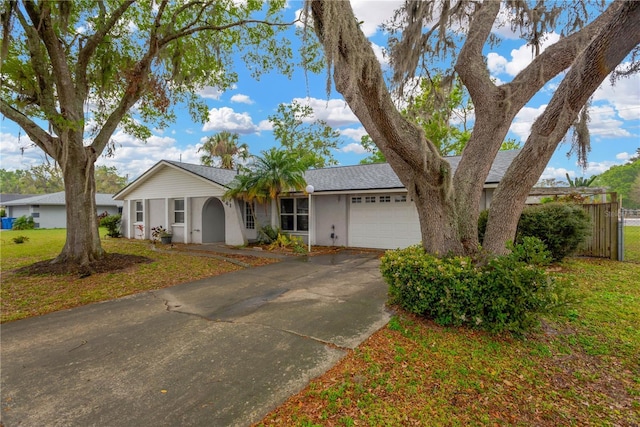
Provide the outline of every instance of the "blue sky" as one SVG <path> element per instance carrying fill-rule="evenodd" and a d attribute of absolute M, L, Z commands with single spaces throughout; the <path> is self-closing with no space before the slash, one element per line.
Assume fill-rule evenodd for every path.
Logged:
<path fill-rule="evenodd" d="M 157 130 L 146 143 L 117 131 L 113 138 L 119 145 L 113 158 L 100 157 L 97 164 L 116 167 L 119 173 L 134 179 L 161 159 L 198 163 L 199 155 L 197 151 L 207 137 L 223 130 L 239 133 L 241 142 L 247 143 L 253 155 L 277 144 L 273 137 L 267 117 L 274 114 L 279 104 L 296 100 L 311 106 L 317 117 L 326 121 L 341 132 L 343 142 L 335 157 L 341 165 L 358 164 L 367 154 L 358 143 L 365 131 L 339 94 L 333 91 L 328 99 L 325 91 L 326 75 L 308 74 L 306 79 L 302 70 L 297 70 L 292 79 L 276 74 L 269 74 L 256 81 L 243 68 L 237 68 L 240 78 L 234 88 L 223 93 L 214 88 L 203 88 L 200 94 L 209 106 L 209 120 L 206 124 L 194 123 L 185 109 L 177 109 L 179 116 L 177 122 L 162 131 Z M 620 80 L 613 88 L 607 80 L 595 94 L 590 125 L 592 144 L 588 168 L 584 170 L 577 166 L 575 156 L 568 158 L 569 144 L 561 144 L 541 177 L 564 179 L 567 172 L 572 176 L 589 176 L 603 172 L 613 165 L 624 163 L 640 146 L 640 76 L 636 75 L 629 79 Z M 10 170 L 25 169 L 43 162 L 44 154 L 40 149 L 30 146 L 30 142 L 14 123 L 3 117 L 0 123 L 0 168 Z M 500 82 L 507 82 L 532 60 L 531 49 L 503 26 L 495 31 L 504 38 L 502 45 L 488 54 L 487 63 L 493 77 Z M 378 29 L 379 24 L 388 19 L 401 1 L 351 1 L 358 20 L 364 21 L 362 28 L 371 40 L 382 64 L 386 68 L 381 47 L 386 45 L 385 34 Z M 509 136 L 524 142 L 534 120 L 543 110 L 560 80 L 556 79 L 548 84 L 518 115 L 511 127 Z M 287 13 L 293 18 L 301 2 L 291 2 Z M 545 43 L 550 44 L 559 38 L 557 34 L 549 34 Z"/>

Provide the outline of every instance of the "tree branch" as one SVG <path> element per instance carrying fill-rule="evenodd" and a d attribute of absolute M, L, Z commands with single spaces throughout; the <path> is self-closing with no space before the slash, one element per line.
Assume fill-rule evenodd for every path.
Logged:
<path fill-rule="evenodd" d="M 92 36 L 87 39 L 87 43 L 80 49 L 77 62 L 75 69 L 76 92 L 79 99 L 86 100 L 88 91 L 87 74 L 87 67 L 92 56 L 104 38 L 130 6 L 136 1 L 134 0 L 127 0 L 120 5 L 103 24 Z"/>
<path fill-rule="evenodd" d="M 58 153 L 59 149 L 58 142 L 58 138 L 52 136 L 46 132 L 26 115 L 14 108 L 3 99 L 0 99 L 0 111 L 4 116 L 18 124 L 35 144 L 51 157 L 57 160 L 59 159 Z"/>

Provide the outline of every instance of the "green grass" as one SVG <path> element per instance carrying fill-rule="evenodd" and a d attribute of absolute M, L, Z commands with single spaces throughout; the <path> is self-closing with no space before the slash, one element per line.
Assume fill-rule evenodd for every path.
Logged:
<path fill-rule="evenodd" d="M 38 261 L 54 258 L 63 248 L 66 236 L 66 229 L 36 229 L 32 230 L 21 230 L 17 231 L 9 230 L 0 230 L 0 247 L 1 269 L 4 271 L 21 267 L 31 264 Z M 19 236 L 27 236 L 29 240 L 21 244 L 15 244 L 12 239 Z"/>
<path fill-rule="evenodd" d="M 405 425 L 454 426 L 480 425 L 595 426 L 640 424 L 640 298 L 640 264 L 597 259 L 573 258 L 563 263 L 556 274 L 578 298 L 565 312 L 544 318 L 541 328 L 521 338 L 494 335 L 469 329 L 440 327 L 430 321 L 399 313 L 383 328 L 351 353 L 335 368 L 311 382 L 309 386 L 266 417 L 259 425 L 388 426 Z"/>
<path fill-rule="evenodd" d="M 624 257 L 625 261 L 640 262 L 640 227 L 636 226 L 624 226 L 624 240 L 625 250 Z"/>
<path fill-rule="evenodd" d="M 179 251 L 154 251 L 149 241 L 105 238 L 106 231 L 101 229 L 102 245 L 106 252 L 144 256 L 151 259 L 152 263 L 138 264 L 126 269 L 113 272 L 96 274 L 81 279 L 76 275 L 47 275 L 31 276 L 16 274 L 13 270 L 41 261 L 55 258 L 63 248 L 67 231 L 63 229 L 21 231 L 5 230 L 0 231 L 0 266 L 2 279 L 0 321 L 5 322 L 48 313 L 59 310 L 112 299 L 139 292 L 156 289 L 229 272 L 242 268 L 235 264 L 206 257 L 195 257 Z M 252 264 L 263 264 L 272 261 L 258 258 L 246 257 L 243 261 Z M 29 239 L 21 244 L 14 243 L 13 238 L 24 235 Z"/>

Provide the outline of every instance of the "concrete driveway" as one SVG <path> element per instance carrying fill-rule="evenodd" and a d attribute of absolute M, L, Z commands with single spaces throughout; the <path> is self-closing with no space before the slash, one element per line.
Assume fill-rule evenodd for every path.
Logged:
<path fill-rule="evenodd" d="M 2 325 L 1 336 L 1 376 L 2 422 L 5 427 L 18 426 L 245 426 L 257 421 L 330 367 L 389 320 L 384 306 L 387 290 L 378 270 L 379 262 L 374 254 L 341 254 L 308 258 L 291 258 L 279 263 L 245 270 L 181 285 Z"/>

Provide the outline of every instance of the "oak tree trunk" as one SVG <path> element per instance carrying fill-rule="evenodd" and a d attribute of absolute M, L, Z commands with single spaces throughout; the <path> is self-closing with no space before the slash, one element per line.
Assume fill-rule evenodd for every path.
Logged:
<path fill-rule="evenodd" d="M 80 144 L 67 144 L 68 149 L 64 155 L 56 159 L 62 168 L 65 186 L 66 218 L 66 242 L 61 252 L 53 262 L 60 263 L 70 263 L 85 265 L 102 257 L 105 252 L 102 248 L 99 234 L 96 203 L 96 188 L 94 176 L 95 156 L 90 147 L 84 147 Z"/>
<path fill-rule="evenodd" d="M 640 2 L 625 2 L 616 15 L 579 56 L 558 88 L 544 112 L 534 123 L 529 137 L 523 149 L 508 169 L 505 176 L 497 188 L 490 210 L 484 245 L 487 250 L 494 253 L 502 253 L 506 252 L 503 242 L 514 239 L 519 218 L 530 190 L 539 178 L 559 143 L 565 135 L 587 101 L 605 79 L 640 42 Z"/>

